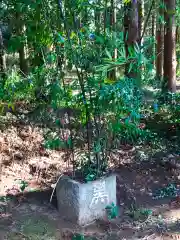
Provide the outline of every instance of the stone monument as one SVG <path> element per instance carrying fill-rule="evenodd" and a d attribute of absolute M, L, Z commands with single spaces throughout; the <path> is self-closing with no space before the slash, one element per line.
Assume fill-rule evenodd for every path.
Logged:
<path fill-rule="evenodd" d="M 64 219 L 72 222 L 81 226 L 89 224 L 95 220 L 105 219 L 106 213 L 106 209 L 105 211 L 106 206 L 114 203 L 116 206 L 116 178 L 115 174 L 110 176 L 106 177 L 90 182 L 86 183 L 81 183 L 72 179 L 68 177 L 63 178 L 58 181 L 56 188 L 56 192 L 58 205 L 58 209 L 61 215 Z"/>

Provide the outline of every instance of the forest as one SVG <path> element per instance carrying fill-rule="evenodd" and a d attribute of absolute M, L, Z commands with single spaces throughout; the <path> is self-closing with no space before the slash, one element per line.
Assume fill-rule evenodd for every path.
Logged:
<path fill-rule="evenodd" d="M 0 0 L 0 240 L 124 240 L 151 240 L 155 239 L 171 240 L 180 238 L 180 85 L 180 0 L 30 0 Z"/>

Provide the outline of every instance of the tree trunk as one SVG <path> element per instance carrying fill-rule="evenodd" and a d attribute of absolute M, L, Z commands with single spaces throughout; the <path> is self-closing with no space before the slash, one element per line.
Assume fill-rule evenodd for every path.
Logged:
<path fill-rule="evenodd" d="M 128 60 L 129 54 L 129 48 L 134 49 L 134 46 L 135 42 L 138 42 L 138 37 L 139 39 L 138 32 L 139 31 L 138 24 L 138 7 L 137 0 L 131 0 L 131 2 L 126 4 L 125 7 L 124 26 L 124 37 L 125 45 L 126 57 Z M 130 65 L 132 63 L 127 63 L 125 67 L 125 76 L 126 76 L 130 78 L 136 78 L 137 76 L 137 68 L 134 63 L 133 65 L 133 69 L 132 67 L 130 72 L 129 73 Z"/>
<path fill-rule="evenodd" d="M 155 13 L 153 13 L 152 16 L 152 37 L 155 37 Z"/>
<path fill-rule="evenodd" d="M 100 33 L 101 19 L 101 13 L 99 9 L 97 8 L 99 7 L 95 8 L 95 12 L 94 13 L 95 17 L 95 21 L 96 33 L 99 34 Z M 97 1 L 98 7 L 100 5 L 100 1 L 99 0 Z"/>
<path fill-rule="evenodd" d="M 160 19 L 162 18 L 163 14 L 163 10 L 162 6 L 160 6 L 158 11 L 158 15 L 156 31 L 156 62 L 156 77 L 158 80 L 162 80 L 163 74 L 163 36 L 164 38 L 163 24 L 161 20 Z"/>
<path fill-rule="evenodd" d="M 25 44 L 24 39 L 20 42 L 20 46 L 18 50 L 19 56 L 19 65 L 21 73 L 25 75 L 28 73 L 28 65 L 26 57 L 25 46 Z M 25 36 L 26 31 L 25 26 L 23 23 L 23 20 L 21 15 L 17 12 L 16 13 L 16 32 L 19 37 Z"/>
<path fill-rule="evenodd" d="M 176 43 L 177 45 L 180 41 L 180 35 L 179 30 L 179 26 L 177 26 L 176 29 Z"/>
<path fill-rule="evenodd" d="M 36 46 L 33 46 L 33 48 L 35 55 L 34 53 L 34 58 L 32 60 L 32 66 L 35 67 L 41 67 L 44 63 L 42 51 L 41 53 L 39 49 L 37 50 Z"/>
<path fill-rule="evenodd" d="M 21 43 L 21 45 L 18 52 L 19 52 L 19 59 L 20 69 L 22 73 L 26 75 L 27 73 L 28 75 L 28 66 L 26 54 L 26 42 L 25 44 L 24 39 Z M 20 26 L 19 30 L 20 36 L 25 36 L 25 26 L 21 25 L 23 26 Z"/>
<path fill-rule="evenodd" d="M 108 0 L 105 0 L 105 2 L 104 9 L 105 9 L 103 14 L 104 18 L 103 20 L 104 22 L 103 21 L 104 27 L 103 25 L 104 35 L 105 37 L 107 25 L 108 19 Z"/>
<path fill-rule="evenodd" d="M 142 35 L 143 34 L 144 24 L 144 0 L 139 0 L 138 3 L 138 44 L 140 48 L 141 53 L 142 52 L 143 46 L 143 41 L 144 39 Z M 143 70 L 143 65 L 141 65 L 138 72 L 138 77 L 140 84 L 142 81 L 143 76 L 144 68 Z"/>
<path fill-rule="evenodd" d="M 6 60 L 4 50 L 4 43 L 1 28 L 0 30 L 0 71 L 4 76 L 6 69 Z"/>
<path fill-rule="evenodd" d="M 6 69 L 6 58 L 3 50 L 1 48 L 0 53 L 0 70 L 4 76 Z"/>
<path fill-rule="evenodd" d="M 152 59 L 153 57 L 152 61 L 153 67 L 155 66 L 155 43 L 156 29 L 156 18 L 155 11 L 153 11 L 152 16 L 152 33 L 151 33 L 153 40 L 152 47 L 152 51 L 151 55 L 152 53 Z M 155 8 L 155 3 L 154 1 L 153 8 Z"/>
<path fill-rule="evenodd" d="M 143 37 L 141 40 L 142 32 L 143 34 L 144 22 L 144 0 L 140 0 L 138 3 L 138 37 L 139 37 L 138 41 L 139 45 L 143 44 Z"/>
<path fill-rule="evenodd" d="M 180 44 L 180 35 L 179 26 L 177 26 L 176 29 L 176 43 L 177 45 Z M 176 70 L 178 71 L 180 68 L 180 61 L 177 61 L 177 66 Z M 177 59 L 180 59 L 180 52 L 178 49 L 177 51 L 177 57 L 176 55 Z"/>
<path fill-rule="evenodd" d="M 19 51 L 19 59 L 20 69 L 22 73 L 26 75 L 28 72 L 27 60 L 26 58 L 25 47 L 23 43 L 19 50 L 18 53 Z"/>
<path fill-rule="evenodd" d="M 176 35 L 175 18 L 176 4 L 176 0 L 164 0 L 165 6 L 165 14 L 164 12 L 165 19 L 165 23 L 164 42 L 164 79 L 167 84 L 167 87 L 170 92 L 176 92 Z"/>
<path fill-rule="evenodd" d="M 115 33 L 116 31 L 116 5 L 115 0 L 111 0 L 111 4 L 110 17 L 110 27 L 111 31 Z M 114 67 L 114 69 L 108 72 L 108 78 L 113 81 L 117 80 L 116 79 L 116 70 Z M 113 55 L 113 59 L 116 60 L 117 58 L 117 49 L 115 49 Z"/>

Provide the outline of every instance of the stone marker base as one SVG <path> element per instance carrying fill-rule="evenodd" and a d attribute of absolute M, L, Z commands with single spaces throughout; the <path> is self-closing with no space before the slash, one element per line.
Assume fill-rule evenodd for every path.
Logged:
<path fill-rule="evenodd" d="M 58 205 L 58 209 L 62 218 L 71 222 L 75 224 L 81 225 L 81 226 L 89 224 L 96 220 L 104 219 L 106 216 L 106 209 L 105 211 L 106 206 L 113 203 L 116 205 L 116 178 L 115 174 L 110 176 L 106 177 L 91 182 L 85 183 L 81 183 L 72 179 L 68 177 L 61 178 L 57 184 L 56 188 L 56 192 Z"/>

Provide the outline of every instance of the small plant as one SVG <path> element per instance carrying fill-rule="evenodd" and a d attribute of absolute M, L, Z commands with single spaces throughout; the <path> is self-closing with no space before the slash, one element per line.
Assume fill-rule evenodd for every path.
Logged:
<path fill-rule="evenodd" d="M 73 240 L 85 240 L 85 239 L 84 235 L 80 234 L 77 234 L 73 236 L 72 239 Z"/>
<path fill-rule="evenodd" d="M 50 138 L 46 140 L 44 144 L 44 147 L 47 149 L 56 150 L 64 148 L 66 148 L 66 143 L 59 138 L 50 139 Z"/>
<path fill-rule="evenodd" d="M 18 180 L 17 182 L 21 191 L 21 192 L 25 192 L 24 191 L 28 186 L 28 182 L 27 182 L 23 180 Z"/>
<path fill-rule="evenodd" d="M 86 237 L 82 234 L 75 234 L 72 238 L 72 240 L 97 240 L 97 238 L 93 237 L 88 237 L 90 236 Z"/>
<path fill-rule="evenodd" d="M 1 196 L 0 198 L 0 202 L 6 203 L 11 200 L 10 197 L 5 196 Z"/>
<path fill-rule="evenodd" d="M 106 209 L 105 207 L 108 219 L 109 220 L 110 220 L 114 219 L 118 217 L 118 207 L 113 203 L 110 205 L 106 206 Z"/>
<path fill-rule="evenodd" d="M 169 184 L 167 187 L 161 188 L 156 191 L 153 197 L 153 199 L 160 199 L 168 197 L 176 197 L 178 192 L 178 191 L 177 187 L 173 184 Z"/>
<path fill-rule="evenodd" d="M 129 211 L 127 211 L 127 215 L 132 218 L 132 219 L 136 221 L 141 220 L 145 220 L 150 216 L 152 215 L 152 211 L 151 209 L 141 208 L 137 208 L 133 206 L 132 205 Z"/>
<path fill-rule="evenodd" d="M 89 182 L 95 180 L 96 176 L 96 175 L 92 173 L 88 173 L 86 177 L 85 178 L 86 182 Z"/>
<path fill-rule="evenodd" d="M 23 193 L 24 191 L 28 185 L 29 184 L 25 181 L 23 179 L 20 183 L 20 189 Z"/>

